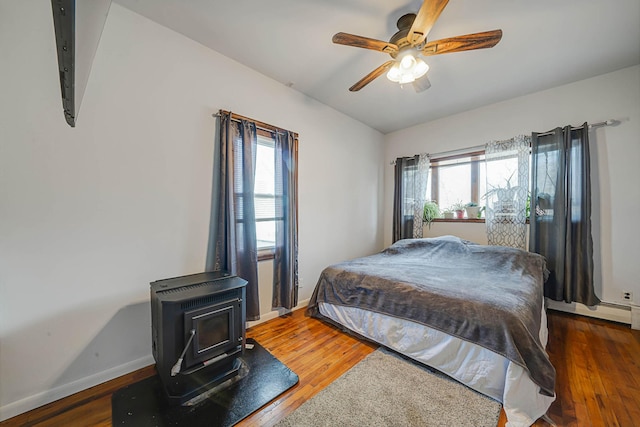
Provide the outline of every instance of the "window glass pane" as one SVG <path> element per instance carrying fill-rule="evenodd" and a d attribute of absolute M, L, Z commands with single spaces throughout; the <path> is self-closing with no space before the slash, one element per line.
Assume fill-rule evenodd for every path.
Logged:
<path fill-rule="evenodd" d="M 479 206 L 486 206 L 486 200 L 484 196 L 487 190 L 487 184 L 486 186 L 487 180 L 486 163 L 487 162 L 483 161 L 479 163 L 479 173 L 478 182 L 479 190 L 478 192 L 479 198 L 478 202 Z"/>
<path fill-rule="evenodd" d="M 256 170 L 255 177 L 254 198 L 256 221 L 256 233 L 258 250 L 273 247 L 275 244 L 275 190 L 274 159 L 275 145 L 273 140 L 259 135 L 256 151 Z"/>
<path fill-rule="evenodd" d="M 518 161 L 517 157 L 510 157 L 512 158 L 507 158 L 495 160 L 491 160 L 490 171 L 486 176 L 486 166 L 485 169 L 485 174 L 486 178 L 485 181 L 488 180 L 491 186 L 504 188 L 508 188 L 518 186 Z"/>
<path fill-rule="evenodd" d="M 442 208 L 447 208 L 452 206 L 457 203 L 461 203 L 465 204 L 471 200 L 471 168 L 469 163 L 464 164 L 447 166 L 440 166 L 438 171 L 439 177 L 439 206 Z"/>
<path fill-rule="evenodd" d="M 254 193 L 273 196 L 275 193 L 274 166 L 274 145 L 273 141 L 259 136 L 258 141 L 256 155 L 256 169 Z"/>
<path fill-rule="evenodd" d="M 274 247 L 275 245 L 275 220 L 269 221 L 257 221 L 256 224 L 257 246 L 258 250 Z"/>
<path fill-rule="evenodd" d="M 432 190 L 431 186 L 432 180 L 432 172 L 431 167 L 428 172 L 427 188 L 426 193 L 425 199 L 426 201 L 430 201 L 433 200 L 432 195 Z"/>

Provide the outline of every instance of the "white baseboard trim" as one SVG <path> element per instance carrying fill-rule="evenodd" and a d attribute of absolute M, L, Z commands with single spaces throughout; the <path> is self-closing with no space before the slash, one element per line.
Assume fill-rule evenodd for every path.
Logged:
<path fill-rule="evenodd" d="M 632 323 L 630 307 L 626 306 L 603 302 L 603 303 L 592 308 L 579 303 L 567 303 L 560 301 L 556 301 L 547 299 L 546 302 L 549 309 L 581 315 L 628 324 Z"/>
<path fill-rule="evenodd" d="M 247 322 L 247 328 L 258 325 L 267 321 L 278 317 L 284 315 L 293 311 L 307 306 L 309 302 L 310 298 L 298 302 L 298 304 L 291 310 L 286 310 L 284 309 L 270 312 L 265 314 L 261 314 L 260 319 L 255 321 L 251 321 Z"/>
<path fill-rule="evenodd" d="M 64 384 L 56 387 L 16 401 L 0 407 L 0 422 L 34 409 L 84 390 L 155 363 L 151 353 L 149 355 L 135 360 L 80 379 L 67 384 Z"/>

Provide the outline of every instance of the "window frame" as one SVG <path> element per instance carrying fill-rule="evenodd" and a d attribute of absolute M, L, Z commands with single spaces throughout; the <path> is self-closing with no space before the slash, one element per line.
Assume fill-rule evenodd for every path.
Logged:
<path fill-rule="evenodd" d="M 481 149 L 457 154 L 433 157 L 430 159 L 431 187 L 431 195 L 430 199 L 439 204 L 439 186 L 440 182 L 439 169 L 452 165 L 441 164 L 449 161 L 461 159 L 468 159 L 468 162 L 457 163 L 456 165 L 470 164 L 470 178 L 469 182 L 471 198 L 470 202 L 480 204 L 480 163 L 484 161 L 485 149 Z M 433 222 L 485 222 L 484 218 L 471 218 L 455 219 L 435 218 Z"/>

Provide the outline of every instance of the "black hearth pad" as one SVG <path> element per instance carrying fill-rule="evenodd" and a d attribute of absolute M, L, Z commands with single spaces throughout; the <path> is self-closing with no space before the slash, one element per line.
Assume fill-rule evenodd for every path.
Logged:
<path fill-rule="evenodd" d="M 255 344 L 252 350 L 247 349 L 242 357 L 248 369 L 248 373 L 228 387 L 212 394 L 203 401 L 193 406 L 171 406 L 166 401 L 160 379 L 157 375 L 125 387 L 115 392 L 112 397 L 112 426 L 144 426 L 225 427 L 232 426 L 298 383 L 298 376 L 252 339 L 248 339 L 247 343 Z"/>

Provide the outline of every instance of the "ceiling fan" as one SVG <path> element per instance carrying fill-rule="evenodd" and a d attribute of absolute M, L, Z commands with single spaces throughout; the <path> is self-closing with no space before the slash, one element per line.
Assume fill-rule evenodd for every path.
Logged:
<path fill-rule="evenodd" d="M 418 55 L 428 56 L 470 50 L 489 48 L 493 47 L 501 40 L 502 30 L 496 30 L 459 36 L 433 41 L 427 41 L 427 35 L 448 3 L 448 0 L 424 0 L 417 14 L 410 13 L 399 18 L 397 22 L 398 31 L 390 38 L 389 42 L 341 32 L 334 35 L 332 41 L 339 44 L 374 50 L 389 54 L 393 59 L 386 62 L 368 74 L 348 89 L 352 91 L 358 91 L 375 79 L 386 72 L 389 79 L 402 85 L 412 83 L 418 93 L 430 87 L 430 83 L 426 75 L 429 67 Z"/>

